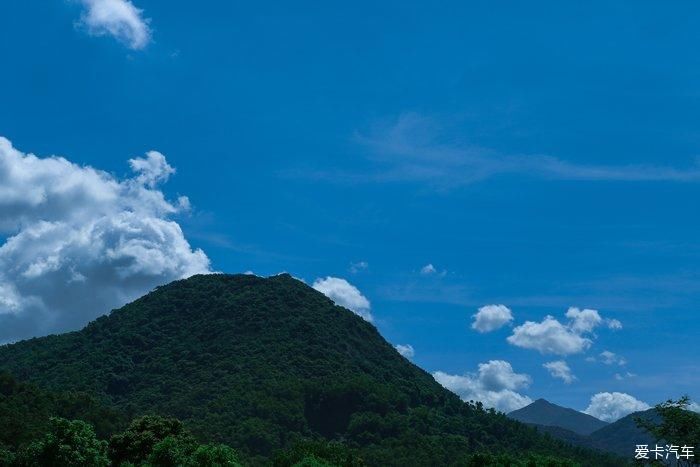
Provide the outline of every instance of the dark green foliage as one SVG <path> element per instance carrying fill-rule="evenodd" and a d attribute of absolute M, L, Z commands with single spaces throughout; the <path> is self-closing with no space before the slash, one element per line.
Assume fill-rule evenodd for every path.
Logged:
<path fill-rule="evenodd" d="M 179 418 L 198 439 L 235 446 L 249 463 L 260 464 L 303 439 L 341 440 L 369 465 L 448 465 L 475 451 L 552 454 L 598 466 L 619 465 L 619 461 L 569 446 L 538 434 L 536 430 L 478 406 L 467 404 L 438 384 L 430 375 L 401 357 L 370 324 L 287 274 L 265 279 L 246 275 L 207 275 L 174 282 L 88 325 L 82 331 L 25 341 L 0 348 L 0 365 L 20 378 L 53 389 L 91 392 L 110 407 L 130 415 L 150 413 Z"/>
<path fill-rule="evenodd" d="M 293 467 L 334 467 L 334 465 L 327 462 L 321 459 L 319 459 L 314 456 L 307 456 L 298 462 L 293 465 Z"/>
<path fill-rule="evenodd" d="M 59 418 L 51 418 L 47 427 L 48 431 L 37 439 L 19 449 L 16 453 L 8 449 L 0 449 L 0 467 L 19 467 L 52 466 L 60 467 L 85 466 L 98 467 L 102 466 L 183 467 L 242 467 L 237 454 L 232 448 L 225 445 L 198 444 L 178 420 L 154 416 L 145 416 L 134 420 L 124 432 L 112 436 L 108 446 L 107 441 L 97 439 L 92 426 L 82 421 L 70 421 Z"/>
<path fill-rule="evenodd" d="M 231 448 L 225 445 L 199 445 L 191 434 L 184 429 L 182 423 L 175 419 L 156 416 L 143 416 L 133 421 L 123 433 L 112 436 L 109 443 L 109 455 L 113 466 L 128 465 L 155 467 L 174 467 L 178 466 L 193 467 L 241 466 L 237 453 Z"/>
<path fill-rule="evenodd" d="M 179 438 L 174 436 L 168 436 L 154 445 L 152 451 L 143 464 L 155 467 L 170 467 L 187 465 L 189 459 L 193 451 L 194 447 L 192 444 L 185 442 Z"/>
<path fill-rule="evenodd" d="M 10 450 L 9 448 L 0 446 L 0 466 L 11 466 L 15 464 L 15 453 Z"/>
<path fill-rule="evenodd" d="M 97 467 L 110 465 L 107 455 L 107 442 L 98 440 L 92 426 L 82 421 L 71 421 L 59 418 L 50 418 L 49 432 L 40 439 L 33 442 L 21 450 L 17 455 L 14 464 L 18 466 L 58 466 L 73 467 L 92 466 Z"/>
<path fill-rule="evenodd" d="M 297 443 L 292 447 L 286 451 L 280 452 L 275 456 L 273 463 L 274 467 L 290 467 L 300 465 L 331 465 L 341 467 L 359 467 L 366 465 L 359 456 L 357 452 L 350 449 L 344 444 L 336 442 L 317 441 L 305 440 Z"/>
<path fill-rule="evenodd" d="M 57 417 L 71 419 L 80 419 L 88 422 L 96 428 L 96 432 L 99 437 L 105 437 L 125 426 L 125 418 L 115 411 L 104 407 L 94 398 L 84 393 L 72 392 L 57 393 L 41 389 L 32 384 L 18 382 L 7 373 L 0 373 L 0 447 L 5 445 L 8 450 L 15 450 L 37 439 L 48 431 L 50 417 Z"/>
<path fill-rule="evenodd" d="M 534 427 L 541 433 L 545 433 L 556 439 L 559 439 L 575 446 L 588 447 L 594 447 L 594 444 L 591 440 L 591 436 L 584 436 L 569 430 L 556 426 L 552 426 L 529 424 L 529 425 Z M 629 447 L 629 442 L 626 446 Z"/>
<path fill-rule="evenodd" d="M 190 458 L 190 465 L 194 467 L 207 467 L 230 466 L 240 466 L 241 464 L 238 458 L 237 452 L 228 446 L 221 444 L 216 445 L 200 445 L 192 454 Z"/>
<path fill-rule="evenodd" d="M 196 448 L 196 440 L 184 430 L 182 423 L 178 420 L 171 418 L 165 418 L 157 416 L 143 416 L 131 422 L 128 428 L 122 433 L 112 436 L 109 443 L 109 457 L 115 465 L 120 465 L 125 462 L 138 465 L 149 460 L 153 454 L 157 460 L 154 465 L 169 465 L 163 460 L 168 456 L 174 455 L 175 451 L 190 453 Z"/>
<path fill-rule="evenodd" d="M 526 457 L 519 457 L 506 454 L 496 455 L 485 453 L 486 454 L 479 453 L 469 456 L 462 465 L 469 467 L 576 467 L 580 464 L 567 460 L 549 456 L 530 455 Z"/>

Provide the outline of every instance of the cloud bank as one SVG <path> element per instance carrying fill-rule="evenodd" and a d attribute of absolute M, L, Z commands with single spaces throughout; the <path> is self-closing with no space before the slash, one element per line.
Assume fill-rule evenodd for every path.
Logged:
<path fill-rule="evenodd" d="M 530 398 L 515 391 L 528 387 L 531 383 L 531 379 L 527 374 L 516 374 L 509 362 L 500 360 L 492 360 L 486 363 L 480 363 L 476 374 L 452 375 L 439 371 L 432 373 L 435 380 L 447 389 L 457 394 L 465 401 L 481 401 L 485 407 L 493 408 L 506 413 L 516 410 L 533 402 Z"/>
<path fill-rule="evenodd" d="M 134 6 L 130 0 L 80 0 L 85 10 L 81 17 L 81 22 L 92 35 L 101 36 L 108 35 L 115 38 L 130 48 L 136 50 L 144 48 L 151 41 L 151 32 L 149 26 L 150 20 L 144 18 L 141 10 Z"/>
<path fill-rule="evenodd" d="M 371 313 L 371 306 L 369 300 L 354 286 L 344 279 L 329 276 L 323 279 L 316 279 L 312 286 L 316 290 L 322 293 L 335 302 L 337 305 L 342 306 L 354 312 L 361 317 L 369 322 L 373 322 L 373 317 Z"/>
<path fill-rule="evenodd" d="M 189 201 L 183 196 L 175 202 L 168 201 L 158 188 L 174 171 L 162 154 L 151 150 L 145 157 L 129 160 L 134 176 L 123 181 L 96 169 L 76 165 L 61 157 L 42 158 L 17 151 L 7 139 L 0 137 L 0 236 L 5 240 L 0 249 L 0 343 L 78 328 L 95 318 L 144 294 L 160 284 L 210 270 L 210 262 L 202 250 L 192 249 L 178 224 L 169 218 L 188 207 Z"/>

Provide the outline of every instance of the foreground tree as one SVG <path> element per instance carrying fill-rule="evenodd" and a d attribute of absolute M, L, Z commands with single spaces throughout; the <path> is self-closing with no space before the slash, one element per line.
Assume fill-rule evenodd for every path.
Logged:
<path fill-rule="evenodd" d="M 118 466 L 124 463 L 130 463 L 136 465 L 140 465 L 148 460 L 157 445 L 165 440 L 170 439 L 163 446 L 159 446 L 158 450 L 161 457 L 175 454 L 166 454 L 174 449 L 193 451 L 196 446 L 196 442 L 184 429 L 182 423 L 178 419 L 147 415 L 133 420 L 124 432 L 111 437 L 109 444 L 109 456 L 113 464 Z"/>
<path fill-rule="evenodd" d="M 657 464 L 664 465 L 670 465 L 687 466 L 700 465 L 700 414 L 689 410 L 690 400 L 687 395 L 677 400 L 669 400 L 654 407 L 661 420 L 659 424 L 645 418 L 637 417 L 635 421 L 639 427 L 647 431 L 657 439 L 659 443 L 664 443 L 664 447 L 671 451 L 668 460 Z M 677 460 L 675 452 L 680 455 Z M 651 456 L 649 460 L 653 460 L 655 456 Z"/>
<path fill-rule="evenodd" d="M 32 443 L 20 452 L 13 461 L 16 466 L 34 466 L 38 465 L 76 467 L 88 465 L 98 467 L 109 465 L 109 459 L 107 455 L 107 443 L 97 439 L 92 426 L 82 421 L 71 421 L 60 418 L 51 418 L 48 432 L 40 439 Z"/>
<path fill-rule="evenodd" d="M 191 434 L 185 430 L 182 423 L 176 419 L 150 415 L 135 419 L 124 432 L 113 436 L 109 444 L 109 455 L 114 466 L 129 465 L 155 467 L 218 467 L 241 466 L 237 453 L 231 448 L 225 445 L 199 445 Z"/>

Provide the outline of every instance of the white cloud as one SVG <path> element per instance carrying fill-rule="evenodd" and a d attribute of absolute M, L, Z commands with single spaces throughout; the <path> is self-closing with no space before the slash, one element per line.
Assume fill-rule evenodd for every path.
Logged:
<path fill-rule="evenodd" d="M 409 344 L 403 345 L 399 344 L 395 346 L 395 347 L 399 354 L 400 354 L 406 358 L 411 358 L 415 356 L 415 352 L 413 347 Z"/>
<path fill-rule="evenodd" d="M 572 373 L 570 368 L 566 362 L 562 360 L 553 361 L 543 364 L 543 367 L 547 369 L 552 377 L 560 379 L 565 383 L 568 384 L 572 383 L 576 378 Z"/>
<path fill-rule="evenodd" d="M 627 372 L 623 374 L 619 373 L 615 373 L 614 376 L 614 378 L 619 381 L 621 381 L 625 379 L 636 377 L 636 374 L 629 372 Z"/>
<path fill-rule="evenodd" d="M 97 36 L 110 35 L 122 42 L 132 49 L 142 49 L 149 43 L 151 36 L 149 25 L 150 20 L 143 17 L 142 12 L 130 0 L 80 0 L 85 9 L 81 17 L 81 22 L 87 29 L 89 33 Z"/>
<path fill-rule="evenodd" d="M 608 422 L 613 422 L 631 413 L 646 410 L 650 408 L 650 406 L 628 394 L 616 392 L 603 392 L 594 395 L 591 399 L 589 406 L 584 412 L 601 420 Z"/>
<path fill-rule="evenodd" d="M 513 345 L 524 348 L 537 350 L 543 354 L 549 354 L 566 355 L 579 353 L 584 351 L 589 348 L 592 342 L 589 338 L 583 337 L 551 316 L 546 316 L 544 320 L 540 323 L 529 321 L 513 329 L 512 335 L 507 338 L 507 341 Z"/>
<path fill-rule="evenodd" d="M 471 327 L 481 333 L 484 333 L 496 330 L 507 324 L 513 320 L 513 316 L 511 310 L 504 305 L 497 305 L 487 305 L 479 308 L 477 313 L 473 315 L 474 321 Z"/>
<path fill-rule="evenodd" d="M 0 137 L 0 234 L 7 238 L 0 248 L 0 342 L 77 328 L 94 318 L 143 294 L 158 285 L 195 274 L 210 272 L 209 260 L 202 250 L 192 250 L 178 223 L 168 218 L 181 210 L 182 203 L 172 204 L 156 186 L 174 172 L 161 154 L 153 151 L 141 159 L 132 159 L 133 178 L 121 180 L 93 168 L 79 166 L 59 157 L 42 158 L 16 150 L 7 139 Z"/>
<path fill-rule="evenodd" d="M 523 324 L 514 328 L 512 335 L 507 338 L 508 342 L 519 347 L 538 350 L 542 354 L 570 355 L 582 352 L 588 349 L 592 343 L 592 330 L 606 322 L 596 310 L 571 307 L 567 310 L 566 317 L 570 320 L 564 325 L 552 316 L 546 316 L 542 322 L 527 321 Z"/>
<path fill-rule="evenodd" d="M 619 330 L 623 328 L 622 324 L 619 320 L 615 319 L 609 319 L 605 321 L 609 329 L 615 330 Z"/>
<path fill-rule="evenodd" d="M 623 367 L 627 362 L 625 358 L 612 352 L 606 350 L 600 353 L 601 361 L 606 365 L 612 365 L 616 364 Z"/>
<path fill-rule="evenodd" d="M 600 325 L 603 321 L 597 310 L 589 309 L 585 309 L 581 310 L 575 307 L 572 307 L 567 310 L 566 315 L 571 321 L 570 327 L 574 332 L 579 333 L 591 332 L 596 327 Z"/>
<path fill-rule="evenodd" d="M 700 404 L 696 402 L 691 402 L 688 407 L 688 409 L 694 412 L 699 413 L 700 413 Z"/>
<path fill-rule="evenodd" d="M 369 300 L 354 286 L 344 279 L 333 277 L 327 277 L 324 279 L 316 279 L 312 286 L 316 290 L 322 293 L 332 300 L 338 305 L 349 309 L 367 321 L 372 322 L 371 307 Z"/>
<path fill-rule="evenodd" d="M 528 375 L 515 373 L 510 363 L 502 360 L 492 360 L 486 363 L 479 364 L 478 374 L 453 375 L 438 371 L 433 373 L 433 377 L 444 387 L 460 396 L 464 401 L 481 401 L 485 407 L 492 408 L 507 413 L 533 403 L 530 398 L 515 391 L 528 387 L 531 383 L 531 379 Z"/>

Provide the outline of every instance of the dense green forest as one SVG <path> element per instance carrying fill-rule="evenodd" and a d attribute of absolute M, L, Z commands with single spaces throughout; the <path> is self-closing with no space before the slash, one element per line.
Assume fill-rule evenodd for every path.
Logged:
<path fill-rule="evenodd" d="M 266 278 L 244 275 L 205 275 L 171 283 L 89 324 L 81 331 L 29 340 L 0 347 L 0 366 L 23 383 L 6 383 L 16 389 L 3 396 L 2 417 L 22 409 L 12 405 L 27 391 L 36 393 L 33 430 L 2 442 L 17 454 L 58 429 L 76 418 L 84 422 L 110 454 L 114 436 L 127 429 L 127 422 L 148 414 L 181 419 L 189 441 L 186 449 L 170 439 L 170 447 L 191 457 L 200 446 L 234 447 L 236 460 L 248 465 L 527 465 L 621 465 L 621 459 L 570 446 L 480 405 L 465 403 L 395 351 L 370 324 L 289 275 Z M 549 456 L 567 460 L 568 464 L 545 459 Z M 144 453 L 138 462 L 153 462 Z"/>

